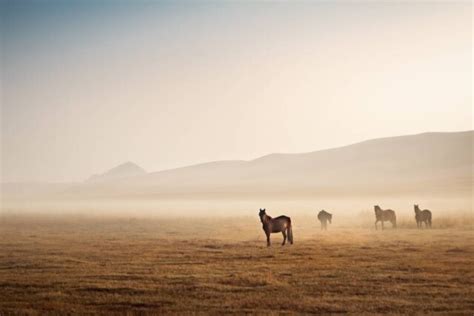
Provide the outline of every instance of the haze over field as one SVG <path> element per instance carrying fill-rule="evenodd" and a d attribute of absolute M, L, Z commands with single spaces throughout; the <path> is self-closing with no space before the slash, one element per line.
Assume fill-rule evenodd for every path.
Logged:
<path fill-rule="evenodd" d="M 370 140 L 343 147 L 300 154 L 272 154 L 248 161 L 238 160 L 213 162 L 157 172 L 148 172 L 130 161 L 100 174 L 94 175 L 81 183 L 49 184 L 35 184 L 11 183 L 2 185 L 4 204 L 11 207 L 27 206 L 31 208 L 31 201 L 48 202 L 49 207 L 60 208 L 96 207 L 134 211 L 147 209 L 152 210 L 151 214 L 161 214 L 172 209 L 179 209 L 191 215 L 200 209 L 215 214 L 247 214 L 258 205 L 265 203 L 278 208 L 290 206 L 304 212 L 321 207 L 357 212 L 371 208 L 376 203 L 390 203 L 391 207 L 410 207 L 413 202 L 426 203 L 435 208 L 442 208 L 446 211 L 472 211 L 473 173 L 473 131 L 451 133 L 430 133 Z M 37 209 L 45 208 L 44 204 L 38 203 Z M 223 204 L 228 206 L 224 213 L 221 208 Z"/>
<path fill-rule="evenodd" d="M 472 86 L 471 3 L 391 3 L 298 2 L 294 3 L 146 2 L 54 3 L 5 1 L 1 2 L 1 64 L 2 68 L 1 155 L 2 208 L 8 209 L 116 209 L 157 211 L 178 210 L 193 214 L 200 210 L 222 215 L 223 200 L 228 212 L 249 212 L 262 204 L 273 207 L 303 210 L 326 207 L 349 211 L 364 210 L 384 201 L 392 207 L 408 208 L 416 201 L 449 210 L 472 210 Z"/>

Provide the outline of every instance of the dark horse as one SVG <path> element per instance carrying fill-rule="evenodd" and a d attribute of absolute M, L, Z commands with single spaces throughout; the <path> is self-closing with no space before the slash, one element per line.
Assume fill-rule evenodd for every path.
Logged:
<path fill-rule="evenodd" d="M 422 224 L 425 223 L 425 227 L 429 227 L 431 228 L 432 219 L 432 215 L 431 211 L 426 209 L 421 211 L 418 205 L 414 205 L 415 217 L 417 223 L 417 227 L 420 228 L 422 228 Z"/>
<path fill-rule="evenodd" d="M 327 230 L 327 221 L 328 223 L 328 220 L 331 225 L 332 218 L 332 214 L 329 213 L 324 210 L 321 210 L 318 214 L 318 219 L 321 223 L 321 230 Z"/>
<path fill-rule="evenodd" d="M 260 209 L 259 216 L 261 220 L 263 229 L 266 235 L 267 239 L 267 246 L 271 246 L 270 238 L 270 234 L 273 233 L 282 232 L 284 239 L 282 245 L 285 245 L 287 237 L 288 235 L 288 241 L 293 245 L 293 238 L 291 221 L 290 217 L 285 216 L 281 216 L 273 218 L 266 214 L 265 209 Z"/>
<path fill-rule="evenodd" d="M 390 209 L 384 210 L 382 210 L 377 204 L 374 208 L 376 218 L 375 225 L 375 229 L 377 229 L 377 224 L 380 220 L 381 224 L 382 230 L 384 229 L 384 221 L 389 221 L 393 224 L 392 225 L 394 229 L 396 226 L 396 215 L 394 211 Z"/>

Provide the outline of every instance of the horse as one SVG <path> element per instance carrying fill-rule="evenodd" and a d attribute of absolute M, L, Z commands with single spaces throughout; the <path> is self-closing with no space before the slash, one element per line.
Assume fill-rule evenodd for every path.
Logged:
<path fill-rule="evenodd" d="M 282 246 L 285 245 L 287 237 L 290 244 L 293 244 L 293 238 L 291 221 L 290 217 L 285 216 L 281 216 L 274 218 L 266 214 L 266 209 L 260 209 L 259 216 L 262 223 L 262 227 L 266 235 L 267 239 L 267 244 L 268 248 L 271 245 L 270 236 L 271 233 L 276 233 L 281 232 L 283 235 L 283 241 Z"/>
<path fill-rule="evenodd" d="M 415 214 L 415 218 L 417 223 L 417 227 L 420 228 L 422 228 L 422 224 L 425 223 L 425 228 L 427 227 L 431 228 L 432 219 L 432 215 L 431 211 L 427 209 L 423 210 L 420 210 L 419 206 L 415 204 L 414 207 Z"/>
<path fill-rule="evenodd" d="M 321 223 L 321 230 L 327 230 L 327 221 L 328 223 L 328 220 L 331 225 L 332 218 L 332 214 L 329 213 L 324 210 L 321 210 L 318 214 L 318 219 Z"/>
<path fill-rule="evenodd" d="M 374 208 L 376 220 L 375 223 L 375 228 L 377 231 L 377 224 L 380 220 L 381 224 L 382 230 L 384 229 L 384 221 L 390 221 L 392 225 L 393 228 L 396 228 L 396 215 L 394 211 L 390 209 L 384 210 L 383 210 L 377 205 L 375 205 Z"/>

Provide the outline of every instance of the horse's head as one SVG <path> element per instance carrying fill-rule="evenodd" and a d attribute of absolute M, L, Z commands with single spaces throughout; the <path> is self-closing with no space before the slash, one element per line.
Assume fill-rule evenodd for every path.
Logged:
<path fill-rule="evenodd" d="M 379 205 L 375 205 L 374 208 L 375 213 L 379 213 L 378 212 L 380 209 Z"/>
<path fill-rule="evenodd" d="M 415 213 L 418 213 L 419 209 L 419 207 L 416 203 L 414 206 L 414 209 Z"/>
<path fill-rule="evenodd" d="M 259 214 L 259 216 L 262 222 L 263 222 L 263 220 L 266 214 L 266 210 L 264 209 L 260 209 Z"/>

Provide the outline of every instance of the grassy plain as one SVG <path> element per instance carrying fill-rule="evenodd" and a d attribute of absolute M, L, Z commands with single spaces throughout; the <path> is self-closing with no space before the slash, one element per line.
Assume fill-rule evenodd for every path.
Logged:
<path fill-rule="evenodd" d="M 433 230 L 416 230 L 412 221 L 401 222 L 397 230 L 374 231 L 372 218 L 356 226 L 334 224 L 325 232 L 321 232 L 315 217 L 293 217 L 295 245 L 280 247 L 281 234 L 272 235 L 273 247 L 267 248 L 258 217 L 184 218 L 130 218 L 124 217 L 36 216 L 4 214 L 0 219 L 0 314 L 15 313 L 39 314 L 50 313 L 108 313 L 112 312 L 186 314 L 219 313 L 374 313 L 411 314 L 415 313 L 474 314 L 474 231 L 472 223 L 448 218 L 435 219 Z"/>

